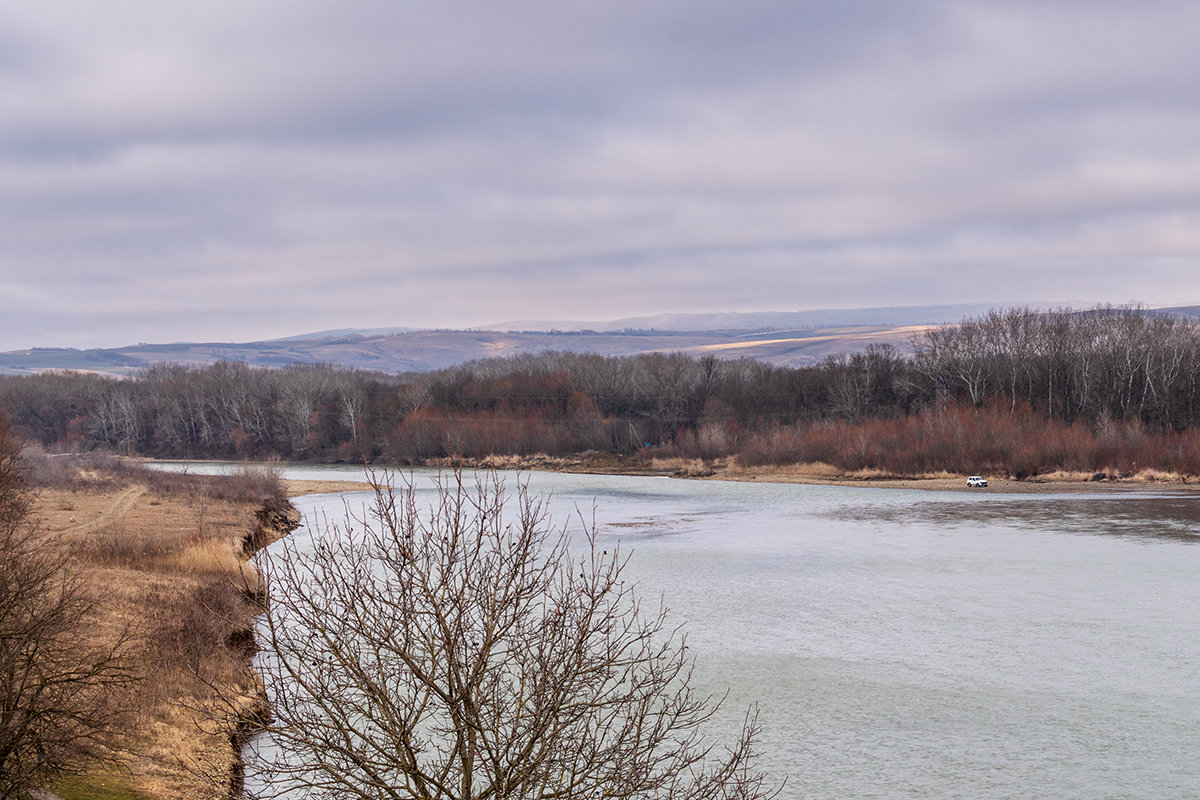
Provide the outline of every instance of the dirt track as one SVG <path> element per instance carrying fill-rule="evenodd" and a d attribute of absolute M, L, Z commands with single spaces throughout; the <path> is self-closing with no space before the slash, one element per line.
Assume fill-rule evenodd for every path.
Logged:
<path fill-rule="evenodd" d="M 132 508 L 139 498 L 147 492 L 146 486 L 134 486 L 125 490 L 108 504 L 99 509 L 95 515 L 89 518 L 84 522 L 74 522 L 75 517 L 71 517 L 69 521 L 75 523 L 59 529 L 55 532 L 66 534 L 75 534 L 93 532 L 121 520 Z"/>

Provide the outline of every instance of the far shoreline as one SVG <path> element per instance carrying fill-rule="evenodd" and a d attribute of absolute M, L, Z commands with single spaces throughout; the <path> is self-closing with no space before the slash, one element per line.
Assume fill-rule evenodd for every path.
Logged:
<path fill-rule="evenodd" d="M 722 460 L 710 463 L 677 459 L 654 459 L 650 464 L 620 456 L 594 454 L 566 457 L 539 456 L 491 456 L 479 459 L 448 458 L 426 462 L 425 467 L 499 470 L 678 478 L 688 480 L 767 483 L 864 488 L 896 489 L 977 494 L 1022 494 L 1103 493 L 1137 491 L 1168 491 L 1184 495 L 1200 493 L 1200 481 L 1191 476 L 1171 476 L 1150 472 L 1128 477 L 1098 477 L 1082 473 L 1066 475 L 1059 473 L 1018 479 L 985 475 L 988 487 L 972 488 L 966 485 L 966 476 L 943 473 L 931 476 L 901 476 L 868 471 L 846 474 L 826 465 L 804 465 L 745 467 Z M 372 490 L 369 481 L 306 479 L 284 479 L 288 496 Z"/>

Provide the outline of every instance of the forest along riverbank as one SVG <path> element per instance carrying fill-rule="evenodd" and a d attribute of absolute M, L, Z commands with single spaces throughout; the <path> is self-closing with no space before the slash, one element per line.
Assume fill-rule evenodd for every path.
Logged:
<path fill-rule="evenodd" d="M 260 581 L 248 560 L 254 551 L 296 528 L 300 517 L 285 496 L 277 476 L 251 469 L 221 476 L 161 472 L 109 458 L 80 466 L 63 458 L 31 464 L 30 471 L 37 493 L 34 511 L 46 535 L 70 547 L 91 593 L 98 599 L 101 622 L 89 634 L 99 641 L 132 627 L 141 676 L 129 700 L 128 753 L 112 763 L 49 789 L 69 800 L 100 796 L 136 800 L 168 800 L 237 796 L 240 792 L 242 731 L 237 720 L 267 712 L 261 681 L 250 666 L 254 651 L 253 620 L 261 599 Z"/>
<path fill-rule="evenodd" d="M 808 366 L 782 367 L 753 361 L 654 353 L 624 357 L 562 352 L 481 360 L 436 372 L 400 376 L 342 369 L 328 364 L 261 370 L 237 363 L 151 369 L 121 382 L 86 373 L 0 376 L 0 408 L 11 417 L 16 434 L 58 452 L 103 449 L 157 457 L 268 458 L 327 463 L 424 463 L 427 459 L 458 455 L 482 459 L 495 452 L 637 454 L 642 458 L 740 458 L 747 466 L 825 461 L 843 470 L 877 469 L 905 475 L 936 471 L 1025 477 L 1066 469 L 1127 475 L 1146 468 L 1200 476 L 1200 322 L 1131 308 L 1098 308 L 1084 311 L 1014 309 L 927 331 L 909 357 L 894 349 L 878 348 Z"/>

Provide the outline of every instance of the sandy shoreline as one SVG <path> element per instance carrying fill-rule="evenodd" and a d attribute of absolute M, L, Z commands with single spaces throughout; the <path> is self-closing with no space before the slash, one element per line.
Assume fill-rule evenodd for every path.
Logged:
<path fill-rule="evenodd" d="M 367 481 L 333 480 L 296 479 L 282 479 L 288 498 L 314 494 L 335 493 L 361 491 L 371 491 L 371 486 Z"/>
<path fill-rule="evenodd" d="M 467 469 L 519 469 L 525 471 L 569 472 L 585 474 L 676 477 L 680 479 L 837 486 L 846 487 L 898 489 L 949 492 L 1018 494 L 1099 493 L 1119 491 L 1165 491 L 1186 494 L 1200 493 L 1200 483 L 1175 480 L 1149 480 L 1138 478 L 1093 480 L 1077 479 L 1032 478 L 1019 481 L 1007 478 L 988 477 L 989 485 L 985 488 L 967 488 L 965 476 L 917 478 L 875 477 L 868 478 L 837 476 L 774 468 L 757 471 L 746 469 L 729 470 L 717 467 L 711 475 L 687 475 L 674 470 L 638 469 L 626 464 L 622 467 L 608 463 L 589 469 L 587 464 L 508 463 L 502 464 L 477 463 L 462 465 Z M 323 493 L 370 491 L 370 485 L 367 481 L 333 480 L 288 480 L 284 481 L 289 497 Z"/>
<path fill-rule="evenodd" d="M 981 488 L 966 487 L 965 477 L 943 478 L 826 479 L 814 476 L 794 476 L 770 475 L 762 476 L 733 474 L 707 478 L 720 480 L 770 482 L 869 488 L 907 489 L 946 492 L 1018 494 L 1095 493 L 1141 490 L 1162 490 L 1195 493 L 1200 489 L 1199 484 L 1176 482 L 1152 482 L 1133 480 L 1107 480 L 1101 481 L 1028 479 L 1019 481 L 1003 478 L 989 478 L 989 486 Z"/>

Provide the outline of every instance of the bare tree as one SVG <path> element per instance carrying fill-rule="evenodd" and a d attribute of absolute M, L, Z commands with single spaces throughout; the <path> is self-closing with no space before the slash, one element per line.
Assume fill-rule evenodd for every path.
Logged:
<path fill-rule="evenodd" d="M 863 357 L 841 354 L 828 356 L 821 364 L 829 378 L 830 408 L 833 413 L 848 420 L 855 420 L 864 409 L 869 399 L 869 376 L 863 367 L 864 361 Z"/>
<path fill-rule="evenodd" d="M 99 760 L 111 759 L 120 738 L 120 726 L 131 707 L 124 696 L 134 677 L 127 633 L 97 636 L 95 605 L 71 562 L 70 554 L 55 542 L 43 536 L 29 520 L 30 503 L 21 475 L 17 444 L 7 435 L 7 421 L 0 417 L 0 798 L 20 798 L 53 778 L 74 773 Z"/>
<path fill-rule="evenodd" d="M 298 789 L 317 797 L 360 798 L 692 798 L 765 798 L 778 793 L 755 768 L 756 714 L 748 711 L 740 737 L 727 748 L 717 748 L 704 733 L 720 702 L 696 695 L 690 685 L 692 665 L 679 630 L 669 628 L 662 608 L 647 612 L 621 576 L 626 559 L 615 549 L 602 551 L 589 531 L 574 550 L 565 530 L 550 526 L 543 501 L 519 487 L 512 497 L 493 473 L 465 486 L 461 472 L 438 479 L 437 501 L 422 511 L 410 481 L 395 490 L 379 482 L 371 512 L 317 535 L 311 554 L 290 543 L 264 563 L 271 599 L 265 618 L 265 676 L 275 718 L 265 726 L 277 750 L 259 749 L 249 763 L 267 781 L 267 795 Z"/>
<path fill-rule="evenodd" d="M 367 396 L 365 388 L 366 381 L 354 374 L 337 374 L 336 389 L 339 410 L 342 421 L 351 434 L 351 441 L 355 447 L 359 447 L 359 436 L 362 418 L 365 414 L 367 403 Z"/>

